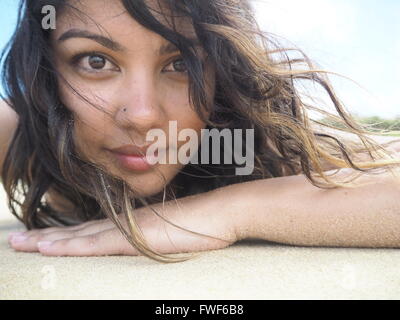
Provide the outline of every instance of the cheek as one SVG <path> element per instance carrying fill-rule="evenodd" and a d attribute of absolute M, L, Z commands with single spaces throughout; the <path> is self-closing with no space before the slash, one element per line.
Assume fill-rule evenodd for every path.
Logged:
<path fill-rule="evenodd" d="M 171 121 L 174 120 L 178 122 L 178 126 L 181 130 L 184 129 L 193 129 L 198 131 L 206 126 L 197 113 L 194 106 L 190 103 L 189 98 L 188 87 L 187 85 L 181 88 L 172 88 L 176 90 L 165 90 L 160 100 L 163 102 L 164 108 L 167 111 L 168 115 L 167 119 Z"/>
<path fill-rule="evenodd" d="M 195 110 L 194 105 L 189 104 L 187 100 L 186 103 L 179 105 L 179 109 L 175 105 L 170 113 L 169 120 L 176 120 L 178 125 L 179 130 L 188 129 L 192 129 L 199 132 L 201 128 L 205 128 L 206 125 L 199 116 Z"/>
<path fill-rule="evenodd" d="M 76 122 L 86 123 L 90 127 L 97 128 L 95 127 L 104 126 L 108 115 L 113 110 L 107 110 L 109 109 L 104 102 L 99 104 L 100 101 L 108 101 L 107 91 L 103 90 L 101 96 L 88 87 L 78 86 L 71 83 L 78 93 L 75 92 L 65 84 L 61 84 L 59 87 L 60 98 L 66 108 L 68 108 L 73 115 Z M 87 92 L 91 92 L 88 96 Z"/>
<path fill-rule="evenodd" d="M 59 91 L 61 100 L 66 108 L 72 113 L 74 121 L 73 136 L 74 142 L 78 153 L 83 156 L 89 157 L 97 151 L 94 149 L 104 141 L 104 137 L 107 117 L 102 111 L 97 109 L 72 92 L 67 86 L 60 86 Z"/>

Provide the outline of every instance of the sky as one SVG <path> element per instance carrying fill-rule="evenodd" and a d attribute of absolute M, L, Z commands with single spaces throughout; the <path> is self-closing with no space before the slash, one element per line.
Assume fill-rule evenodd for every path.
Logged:
<path fill-rule="evenodd" d="M 345 105 L 348 111 L 363 116 L 369 116 L 376 115 L 385 118 L 400 117 L 400 0 L 289 0 L 254 0 L 253 3 L 257 13 L 258 21 L 264 31 L 275 34 L 286 39 L 301 49 L 323 69 L 338 73 L 356 81 L 359 85 L 336 76 L 329 76 L 338 95 Z"/>
<path fill-rule="evenodd" d="M 256 11 L 258 21 L 263 30 L 279 37 L 283 43 L 290 43 L 301 49 L 323 69 L 338 73 L 350 78 L 358 83 L 335 76 L 329 76 L 339 97 L 349 112 L 362 116 L 371 116 L 376 115 L 385 118 L 392 118 L 400 115 L 400 0 L 251 0 Z M 0 0 L 0 49 L 2 49 L 11 36 L 16 24 L 18 0 Z M 326 101 L 325 97 L 321 95 L 321 100 Z"/>

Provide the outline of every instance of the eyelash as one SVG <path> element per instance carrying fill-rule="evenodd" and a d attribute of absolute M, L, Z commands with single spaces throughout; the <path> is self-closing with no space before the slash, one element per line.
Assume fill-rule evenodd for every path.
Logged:
<path fill-rule="evenodd" d="M 95 51 L 88 51 L 90 52 L 85 52 L 79 53 L 75 55 L 70 59 L 71 63 L 74 67 L 78 67 L 79 61 L 80 63 L 82 59 L 87 57 L 94 56 L 100 57 L 106 60 L 106 62 L 109 62 L 115 66 L 117 65 L 103 54 Z M 80 69 L 85 69 L 87 73 L 88 72 L 93 73 L 97 73 L 104 72 L 105 70 L 88 69 L 90 70 L 89 72 L 87 68 L 80 67 L 82 68 Z M 174 62 L 181 60 L 183 61 L 182 56 L 177 56 L 168 62 L 167 66 Z M 166 72 L 176 72 L 182 74 L 187 74 L 187 71 L 184 72 L 180 71 L 163 71 Z M 110 71 L 111 70 L 106 70 L 106 71 Z"/>

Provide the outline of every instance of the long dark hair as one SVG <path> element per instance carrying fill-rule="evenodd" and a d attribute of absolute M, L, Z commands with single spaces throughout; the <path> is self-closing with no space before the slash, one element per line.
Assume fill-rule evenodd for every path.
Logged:
<path fill-rule="evenodd" d="M 334 168 L 352 168 L 361 173 L 379 169 L 390 170 L 400 162 L 392 158 L 387 151 L 364 134 L 371 133 L 359 124 L 347 113 L 332 89 L 326 71 L 318 70 L 301 50 L 296 49 L 301 58 L 290 58 L 287 52 L 293 48 L 282 48 L 272 36 L 260 30 L 248 0 L 171 0 L 155 1 L 163 11 L 150 8 L 143 0 L 122 0 L 125 9 L 138 23 L 168 40 L 179 49 L 188 68 L 190 83 L 189 89 L 190 99 L 199 115 L 210 128 L 255 129 L 255 170 L 251 176 L 235 176 L 236 165 L 187 165 L 171 182 L 168 197 L 181 197 L 214 189 L 229 184 L 258 179 L 303 174 L 315 185 L 322 188 L 351 187 L 352 183 L 339 183 L 323 172 L 323 164 L 329 163 Z M 136 195 L 123 180 L 111 175 L 103 168 L 80 158 L 73 141 L 74 118 L 60 100 L 57 83 L 59 75 L 56 69 L 49 39 L 51 30 L 42 29 L 42 6 L 53 5 L 58 15 L 67 9 L 84 15 L 67 0 L 23 0 L 20 4 L 19 18 L 16 30 L 1 58 L 4 62 L 2 81 L 8 103 L 19 116 L 19 123 L 4 162 L 2 177 L 12 213 L 30 229 L 77 224 L 93 219 L 111 218 L 134 248 L 145 255 L 160 262 L 177 262 L 188 258 L 173 258 L 154 251 L 147 244 L 135 222 L 132 200 Z M 314 124 L 325 125 L 308 117 L 307 110 L 326 112 L 305 102 L 297 90 L 295 84 L 299 80 L 317 83 L 328 93 L 338 114 L 335 118 L 343 123 L 340 130 L 357 135 L 362 143 L 357 145 L 315 129 Z M 216 94 L 212 104 L 207 103 L 202 62 L 195 52 L 193 42 L 177 31 L 174 25 L 174 17 L 187 17 L 191 20 L 198 39 L 215 69 L 216 79 Z M 50 207 L 43 197 L 49 189 L 55 190 L 78 208 L 73 215 L 64 216 Z M 139 206 L 149 205 L 166 198 L 155 196 L 141 199 Z M 117 212 L 126 216 L 129 222 L 129 230 L 124 229 L 117 218 Z M 166 18 L 173 23 L 167 27 L 156 18 L 155 12 L 163 15 L 172 14 Z M 372 161 L 355 161 L 359 152 L 367 153 Z M 204 106 L 211 116 L 205 117 Z"/>

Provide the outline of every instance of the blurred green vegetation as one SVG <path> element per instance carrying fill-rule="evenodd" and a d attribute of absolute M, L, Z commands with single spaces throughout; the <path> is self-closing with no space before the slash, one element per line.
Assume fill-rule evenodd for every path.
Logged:
<path fill-rule="evenodd" d="M 360 124 L 366 129 L 371 132 L 381 133 L 382 134 L 392 136 L 400 136 L 400 115 L 393 119 L 385 119 L 378 116 L 362 117 L 352 114 L 351 116 Z M 339 128 L 345 128 L 346 126 L 340 121 L 334 118 L 326 117 L 318 121 L 328 125 Z"/>

